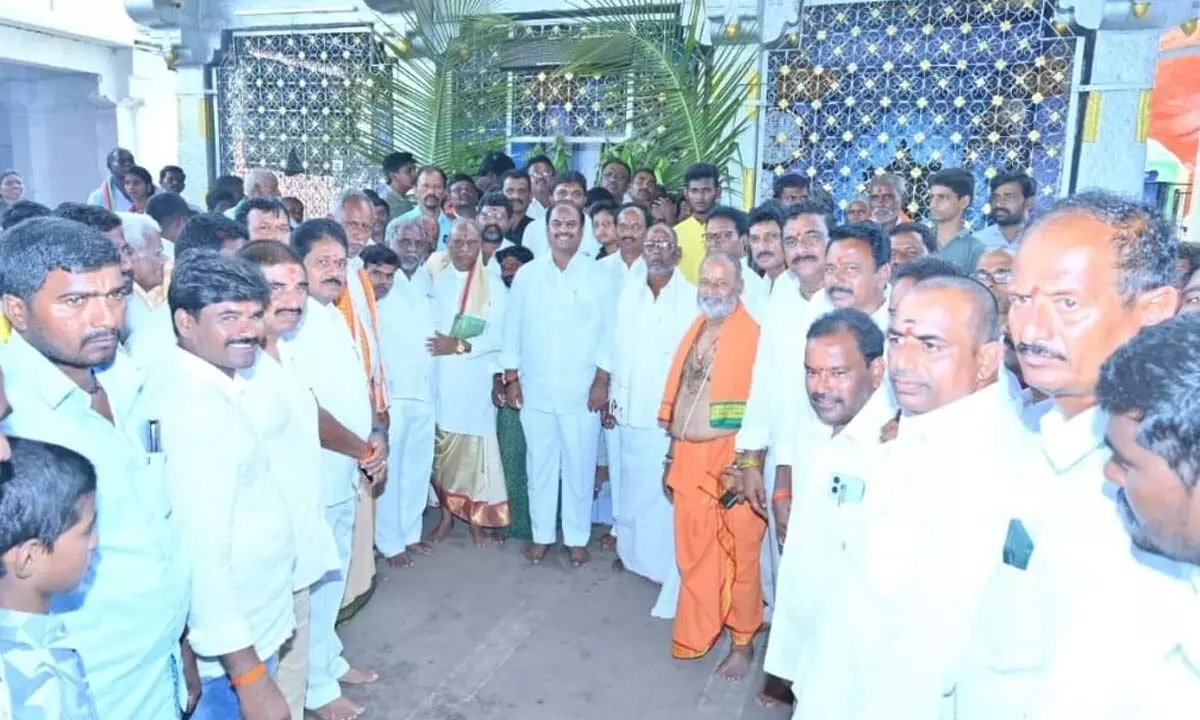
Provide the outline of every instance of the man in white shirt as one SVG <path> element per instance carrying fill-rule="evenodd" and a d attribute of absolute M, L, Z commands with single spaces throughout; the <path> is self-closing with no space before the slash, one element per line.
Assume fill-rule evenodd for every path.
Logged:
<path fill-rule="evenodd" d="M 158 367 L 150 388 L 159 408 L 162 442 L 174 514 L 193 568 L 192 601 L 189 617 L 189 639 L 198 656 L 203 690 L 193 718 L 215 720 L 232 716 L 290 718 L 287 702 L 275 682 L 279 651 L 295 627 L 292 592 L 296 547 L 292 519 L 267 451 L 248 413 L 247 381 L 237 373 L 254 365 L 264 332 L 263 315 L 271 292 L 259 268 L 244 260 L 195 251 L 179 259 L 167 297 L 180 343 L 169 361 Z"/>
<path fill-rule="evenodd" d="M 1171 318 L 1179 295 L 1173 284 L 1178 247 L 1168 226 L 1152 208 L 1094 190 L 1061 200 L 1024 230 L 1012 273 L 1009 322 L 1025 381 L 1053 399 L 1042 418 L 1027 472 L 1036 491 L 1013 521 L 1020 525 L 1020 553 L 991 591 L 976 628 L 975 643 L 956 692 L 957 717 L 967 720 L 1021 718 L 1141 718 L 1129 705 L 1139 696 L 1130 683 L 1161 671 L 1164 636 L 1179 630 L 1169 609 L 1194 602 L 1194 588 L 1177 577 L 1173 562 L 1130 547 L 1113 488 L 1102 474 L 1111 454 L 1103 439 L 1110 418 L 1096 404 L 1096 389 L 1103 362 L 1142 328 Z M 1112 607 L 1155 608 L 1143 622 L 1124 622 L 1112 613 Z"/>
<path fill-rule="evenodd" d="M 572 203 L 583 212 L 586 204 L 587 181 L 580 172 L 568 171 L 554 179 L 552 198 L 553 203 L 565 201 Z M 546 220 L 537 220 L 526 228 L 523 235 L 522 245 L 528 248 L 537 259 L 552 253 L 551 238 L 552 232 L 548 226 L 548 214 Z M 594 237 L 591 220 L 585 213 L 582 231 L 582 239 L 578 252 L 582 255 L 594 259 L 601 248 Z"/>
<path fill-rule="evenodd" d="M 190 570 L 172 510 L 160 449 L 151 442 L 148 422 L 155 418 L 141 370 L 118 347 L 127 298 L 120 256 L 110 240 L 94 230 L 60 218 L 31 218 L 5 232 L 0 248 L 0 296 L 3 314 L 11 323 L 12 333 L 0 349 L 7 399 L 0 411 L 0 435 L 20 436 L 67 447 L 87 457 L 97 471 L 97 545 L 94 562 L 77 591 L 53 597 L 50 609 L 68 629 L 68 646 L 80 655 L 100 718 L 147 720 L 178 717 L 180 709 L 193 707 L 200 692 L 194 657 L 184 637 L 190 597 Z"/>
<path fill-rule="evenodd" d="M 1115 352 L 1103 366 L 1097 390 L 1098 404 L 1109 417 L 1106 439 L 1113 453 L 1105 468 L 1108 479 L 1119 486 L 1117 504 L 1136 547 L 1179 562 L 1175 575 L 1185 583 L 1178 608 L 1156 607 L 1164 623 L 1155 623 L 1149 618 L 1139 624 L 1162 637 L 1160 662 L 1121 675 L 1116 682 L 1129 686 L 1121 712 L 1140 719 L 1168 717 L 1200 703 L 1200 636 L 1196 614 L 1200 599 L 1200 494 L 1195 492 L 1200 446 L 1196 403 L 1200 396 L 1200 367 L 1194 349 L 1200 345 L 1200 317 L 1189 313 L 1147 328 Z"/>
<path fill-rule="evenodd" d="M 845 555 L 818 601 L 810 641 L 796 669 L 794 689 L 797 702 L 795 717 L 937 719 L 945 695 L 952 691 L 984 590 L 1001 565 L 1006 530 L 1025 481 L 1017 469 L 1026 431 L 995 378 L 1003 356 L 996 302 L 986 288 L 965 277 L 935 277 L 917 284 L 900 303 L 889 327 L 887 360 L 890 383 L 902 412 L 898 436 L 862 498 L 864 522 L 857 544 L 847 540 Z M 859 495 L 849 480 L 847 494 Z"/>
<path fill-rule="evenodd" d="M 749 247 L 747 214 L 737 209 L 727 206 L 717 206 L 712 209 L 705 221 L 704 234 L 707 252 L 719 252 L 727 254 L 739 260 L 742 265 L 742 273 L 744 288 L 742 299 L 751 315 L 758 319 L 765 319 L 765 312 L 770 294 L 770 282 L 756 273 L 747 258 Z"/>
<path fill-rule="evenodd" d="M 555 179 L 557 175 L 557 171 L 552 161 L 543 154 L 532 159 L 529 163 L 528 168 L 531 190 L 531 199 L 526 214 L 537 223 L 544 223 L 547 210 L 554 201 L 553 195 Z"/>
<path fill-rule="evenodd" d="M 763 282 L 761 286 L 769 297 L 776 281 L 788 269 L 782 244 L 783 230 L 786 218 L 783 208 L 776 202 L 771 200 L 753 209 L 747 217 L 747 228 L 748 246 L 754 261 L 755 274 Z"/>
<path fill-rule="evenodd" d="M 423 344 L 432 357 L 436 381 L 437 444 L 434 480 L 442 511 L 441 521 L 431 537 L 437 542 L 451 532 L 455 516 L 468 524 L 475 546 L 481 547 L 511 523 L 504 475 L 496 433 L 496 421 L 492 390 L 494 376 L 501 371 L 499 360 L 507 289 L 500 279 L 486 272 L 482 264 L 480 228 L 476 222 L 462 219 L 455 221 L 446 253 L 437 254 L 427 263 L 432 280 L 433 329 Z"/>
<path fill-rule="evenodd" d="M 791 524 L 780 526 L 780 535 L 786 538 L 779 571 L 772 629 L 764 663 L 765 673 L 790 683 L 813 630 L 812 624 L 821 596 L 844 557 L 843 541 L 857 542 L 862 523 L 861 499 L 858 490 L 876 477 L 881 457 L 882 428 L 897 414 L 888 389 L 880 389 L 885 374 L 884 335 L 868 316 L 854 309 L 840 309 L 824 315 L 809 327 L 804 361 L 806 394 L 819 422 L 803 428 L 796 438 L 795 456 L 805 460 L 795 469 L 791 489 L 776 489 L 772 499 L 775 505 L 795 506 Z M 769 707 L 789 699 L 790 692 L 773 689 L 770 676 L 758 700 Z"/>
<path fill-rule="evenodd" d="M 671 438 L 657 422 L 658 408 L 676 350 L 696 316 L 696 288 L 677 271 L 678 245 L 673 228 L 661 223 L 651 228 L 645 241 L 646 281 L 631 281 L 624 287 L 617 304 L 611 344 L 606 347 L 599 364 L 611 376 L 611 417 L 620 440 L 610 446 L 610 477 L 620 478 L 620 491 L 613 491 L 618 557 L 614 564 L 662 584 L 675 571 L 673 511 L 661 488 L 662 469 Z M 639 208 L 625 220 L 640 222 L 646 210 Z"/>
<path fill-rule="evenodd" d="M 505 375 L 507 406 L 520 410 L 527 443 L 530 507 L 533 541 L 527 553 L 532 563 L 539 565 L 556 537 L 555 517 L 560 485 L 562 492 L 562 531 L 574 567 L 589 561 L 588 545 L 600 419 L 598 413 L 607 407 L 608 374 L 597 366 L 599 347 L 608 326 L 604 281 L 593 258 L 581 254 L 584 213 L 577 203 L 565 200 L 554 203 L 547 217 L 552 245 L 549 253 L 520 268 L 512 284 L 505 321 L 501 362 Z"/>
<path fill-rule="evenodd" d="M 122 212 L 117 214 L 120 219 L 124 237 L 132 253 L 131 261 L 133 276 L 132 293 L 128 301 L 126 320 L 126 336 L 130 337 L 151 320 L 151 312 L 166 300 L 162 288 L 165 278 L 165 266 L 166 262 L 160 228 L 148 215 Z"/>
<path fill-rule="evenodd" d="M 378 304 L 382 358 L 386 367 L 391 419 L 388 430 L 390 454 L 388 482 L 376 503 L 375 545 L 393 567 L 411 567 L 414 555 L 428 555 L 433 548 L 422 540 L 422 518 L 427 504 L 434 456 L 435 396 L 433 361 L 425 343 L 434 333 L 431 280 L 421 251 L 427 241 L 423 224 L 418 220 L 401 219 L 390 222 L 386 239 L 398 256 L 399 266 L 392 289 Z"/>
<path fill-rule="evenodd" d="M 370 492 L 386 478 L 388 449 L 384 428 L 373 426 L 374 414 L 361 344 L 355 342 L 336 302 L 346 286 L 348 240 L 342 227 L 330 219 L 315 219 L 301 224 L 292 235 L 292 247 L 304 264 L 309 285 L 309 295 L 302 323 L 283 345 L 296 360 L 295 367 L 316 398 L 322 410 L 321 419 L 323 496 L 326 520 L 334 535 L 341 565 L 339 574 L 327 576 L 310 591 L 310 666 L 306 707 L 325 720 L 362 715 L 363 707 L 342 696 L 338 681 L 356 685 L 377 679 L 375 672 L 351 667 L 342 656 L 342 645 L 334 630 L 345 589 L 349 569 L 360 485 Z"/>
<path fill-rule="evenodd" d="M 989 203 L 991 210 L 990 214 L 993 224 L 986 226 L 975 233 L 975 237 L 987 248 L 1007 248 L 1015 251 L 1022 232 L 1029 221 L 1036 198 L 1036 181 L 1024 172 L 997 174 L 990 182 L 991 193 Z"/>
<path fill-rule="evenodd" d="M 340 564 L 335 541 L 324 516 L 319 408 L 310 388 L 295 371 L 295 360 L 280 341 L 282 336 L 294 332 L 302 319 L 308 296 L 307 277 L 302 263 L 289 246 L 273 241 L 251 242 L 237 254 L 261 269 L 271 290 L 271 299 L 264 314 L 264 345 L 254 365 L 238 372 L 247 382 L 245 409 L 268 453 L 269 471 L 288 504 L 295 534 L 296 562 L 293 574 L 293 602 L 297 631 L 280 653 L 278 683 L 287 700 L 293 718 L 303 717 L 308 675 L 309 617 L 309 589 L 329 572 L 339 572 Z"/>

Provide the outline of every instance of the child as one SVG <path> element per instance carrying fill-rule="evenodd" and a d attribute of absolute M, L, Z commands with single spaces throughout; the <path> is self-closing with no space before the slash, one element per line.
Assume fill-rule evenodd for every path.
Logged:
<path fill-rule="evenodd" d="M 0 464 L 0 624 L 0 717 L 95 719 L 96 713 L 79 656 L 62 642 L 66 631 L 59 619 L 48 614 L 51 594 L 74 591 L 81 582 L 96 544 L 95 521 L 96 474 L 90 461 L 77 453 L 55 445 L 10 436 L 11 456 Z"/>

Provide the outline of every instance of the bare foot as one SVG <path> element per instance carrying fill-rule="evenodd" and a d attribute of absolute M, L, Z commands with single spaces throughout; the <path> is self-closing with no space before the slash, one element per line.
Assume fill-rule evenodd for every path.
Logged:
<path fill-rule="evenodd" d="M 569 548 L 570 564 L 571 562 L 572 567 L 578 568 L 590 561 L 590 555 L 588 551 L 585 547 L 580 547 L 576 548 Z"/>
<path fill-rule="evenodd" d="M 544 559 L 548 546 L 536 543 L 531 543 L 527 547 L 525 551 L 526 558 L 534 565 L 540 565 Z"/>
<path fill-rule="evenodd" d="M 415 555 L 427 556 L 432 554 L 434 548 L 428 543 L 421 541 L 407 546 L 407 551 Z"/>
<path fill-rule="evenodd" d="M 323 720 L 354 720 L 360 717 L 366 709 L 344 697 L 340 697 L 327 704 L 311 712 Z"/>
<path fill-rule="evenodd" d="M 409 551 L 407 550 L 387 558 L 388 564 L 393 567 L 406 568 L 413 566 L 413 558 Z"/>
<path fill-rule="evenodd" d="M 476 547 L 481 548 L 486 546 L 488 538 L 485 530 L 473 524 L 469 524 L 469 531 Z"/>
<path fill-rule="evenodd" d="M 443 510 L 443 512 L 438 524 L 430 536 L 430 542 L 435 544 L 444 540 L 451 532 L 453 525 L 453 516 Z"/>
<path fill-rule="evenodd" d="M 373 670 L 356 668 L 352 667 L 339 679 L 339 682 L 351 685 L 364 685 L 376 682 L 379 678 L 379 674 Z"/>
<path fill-rule="evenodd" d="M 717 666 L 716 673 L 720 679 L 735 682 L 744 679 L 750 668 L 754 656 L 753 645 L 733 645 L 725 659 Z"/>
<path fill-rule="evenodd" d="M 610 531 L 599 538 L 598 542 L 600 549 L 612 549 L 616 547 L 617 539 Z"/>
<path fill-rule="evenodd" d="M 763 687 L 756 696 L 756 700 L 759 706 L 765 709 L 771 709 L 786 705 L 792 705 L 795 701 L 790 682 L 781 678 L 767 674 L 764 681 Z"/>
<path fill-rule="evenodd" d="M 618 572 L 622 572 L 626 569 L 621 559 L 619 558 L 614 559 L 612 563 L 612 570 L 614 573 Z"/>

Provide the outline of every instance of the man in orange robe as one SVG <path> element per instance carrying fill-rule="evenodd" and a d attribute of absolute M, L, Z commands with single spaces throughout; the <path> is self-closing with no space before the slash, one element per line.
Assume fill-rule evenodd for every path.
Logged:
<path fill-rule="evenodd" d="M 658 416 L 672 438 L 664 475 L 664 489 L 674 503 L 676 554 L 682 585 L 673 629 L 672 655 L 680 659 L 695 659 L 706 655 L 729 627 L 733 647 L 717 669 L 719 676 L 730 681 L 744 678 L 753 660 L 752 640 L 763 622 L 763 600 L 760 582 L 760 554 L 767 521 L 733 493 L 726 495 L 726 483 L 722 479 L 735 460 L 734 438 L 744 416 L 760 329 L 740 301 L 742 283 L 740 262 L 718 252 L 705 258 L 700 267 L 698 301 L 702 314 L 693 324 L 676 353 Z"/>

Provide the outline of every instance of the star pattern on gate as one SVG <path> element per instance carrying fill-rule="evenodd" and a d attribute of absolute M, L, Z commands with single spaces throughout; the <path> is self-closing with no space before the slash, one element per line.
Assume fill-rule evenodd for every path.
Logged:
<path fill-rule="evenodd" d="M 368 29 L 304 29 L 293 32 L 234 32 L 212 73 L 216 92 L 216 140 L 220 172 L 243 175 L 248 168 L 265 167 L 280 175 L 281 192 L 301 198 L 313 216 L 323 216 L 334 196 L 342 187 L 372 187 L 376 178 L 372 163 L 347 152 L 344 140 L 355 120 L 351 112 L 350 89 L 381 56 Z M 304 174 L 284 178 L 282 172 L 293 152 Z"/>
<path fill-rule="evenodd" d="M 975 217 L 987 212 L 987 180 L 1001 172 L 1025 172 L 1037 180 L 1040 202 L 1056 194 L 1066 155 L 1070 92 L 1077 42 L 1067 26 L 1054 22 L 1051 4 L 1042 0 L 968 0 L 964 2 L 889 1 L 804 7 L 797 30 L 784 33 L 776 47 L 767 51 L 759 197 L 769 197 L 772 180 L 788 171 L 805 175 L 835 198 L 843 210 L 853 195 L 864 192 L 868 178 L 883 171 L 901 174 L 909 185 L 909 216 L 924 216 L 927 205 L 927 175 L 944 167 L 964 166 L 976 175 Z"/>

